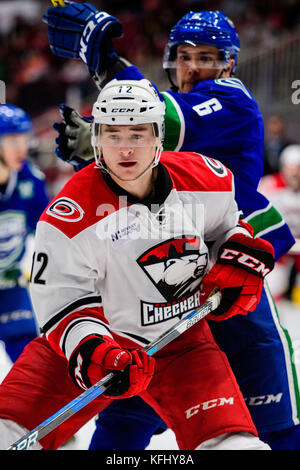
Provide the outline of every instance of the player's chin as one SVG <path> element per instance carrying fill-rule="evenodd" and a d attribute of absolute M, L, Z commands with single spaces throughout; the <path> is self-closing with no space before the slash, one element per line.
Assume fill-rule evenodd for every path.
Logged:
<path fill-rule="evenodd" d="M 26 160 L 18 160 L 14 162 L 11 165 L 11 169 L 15 171 L 20 171 L 24 165 L 25 161 Z"/>
<path fill-rule="evenodd" d="M 138 170 L 139 165 L 138 164 L 136 161 L 131 161 L 133 162 L 122 162 L 117 165 L 117 170 L 119 174 L 126 175 L 131 175 L 135 174 Z"/>
<path fill-rule="evenodd" d="M 181 92 L 186 93 L 187 93 L 192 90 L 195 85 L 195 83 L 193 82 L 187 82 L 183 83 L 180 89 Z"/>

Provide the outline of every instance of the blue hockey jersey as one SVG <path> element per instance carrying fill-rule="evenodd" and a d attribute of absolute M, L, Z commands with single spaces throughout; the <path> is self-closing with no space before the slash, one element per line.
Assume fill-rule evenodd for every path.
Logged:
<path fill-rule="evenodd" d="M 182 93 L 171 91 L 159 92 L 166 105 L 164 150 L 189 151 L 200 153 L 219 160 L 231 170 L 235 176 L 236 198 L 239 208 L 243 213 L 245 218 L 253 227 L 256 235 L 266 239 L 274 246 L 276 260 L 289 250 L 295 241 L 289 228 L 281 215 L 271 203 L 261 194 L 256 190 L 263 173 L 263 159 L 264 137 L 263 119 L 257 104 L 251 93 L 238 78 L 223 78 L 198 82 L 190 92 Z M 144 77 L 137 67 L 131 66 L 122 70 L 114 77 L 120 80 L 127 79 L 138 80 Z"/>
<path fill-rule="evenodd" d="M 35 231 L 36 224 L 41 214 L 48 203 L 48 198 L 46 193 L 43 174 L 36 168 L 26 161 L 23 167 L 19 172 L 12 171 L 4 192 L 0 192 L 0 282 L 15 279 L 21 275 L 20 263 L 25 251 L 25 242 L 27 237 L 30 233 Z"/>

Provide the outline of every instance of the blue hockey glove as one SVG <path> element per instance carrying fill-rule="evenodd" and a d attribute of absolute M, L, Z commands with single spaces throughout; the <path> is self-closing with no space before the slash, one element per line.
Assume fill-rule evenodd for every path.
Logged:
<path fill-rule="evenodd" d="M 123 33 L 122 25 L 118 19 L 105 12 L 101 12 L 88 3 L 80 3 L 65 1 L 66 6 L 51 7 L 43 17 L 44 22 L 48 23 L 48 35 L 51 50 L 55 55 L 66 58 L 80 58 L 85 64 L 91 72 L 103 72 L 119 57 L 113 45 L 112 38 L 117 37 L 121 37 Z"/>
<path fill-rule="evenodd" d="M 56 146 L 55 153 L 57 157 L 66 162 L 71 164 L 75 169 L 77 171 L 87 165 L 94 161 L 93 149 L 91 143 L 91 136 L 90 125 L 93 119 L 91 118 L 81 116 L 73 109 L 64 104 L 60 105 L 60 106 L 60 111 L 62 118 L 62 122 L 53 124 L 53 127 L 59 134 L 56 140 Z"/>

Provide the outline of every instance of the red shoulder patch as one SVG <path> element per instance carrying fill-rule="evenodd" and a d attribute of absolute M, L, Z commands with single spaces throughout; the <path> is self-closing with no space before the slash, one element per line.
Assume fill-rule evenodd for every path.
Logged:
<path fill-rule="evenodd" d="M 179 191 L 212 191 L 225 192 L 232 191 L 233 180 L 233 176 L 230 170 L 217 160 L 194 152 L 163 152 L 161 161 L 167 168 L 174 183 L 175 188 Z"/>
<path fill-rule="evenodd" d="M 60 197 L 50 204 L 46 210 L 46 214 L 54 217 L 60 220 L 67 222 L 76 222 L 82 219 L 84 214 L 84 211 L 78 203 L 72 199 L 68 197 Z"/>
<path fill-rule="evenodd" d="M 118 210 L 120 202 L 118 196 L 113 193 L 104 182 L 101 171 L 97 169 L 91 164 L 74 175 L 47 207 L 40 218 L 40 221 L 44 221 L 54 226 L 63 232 L 67 236 L 71 238 L 116 210 Z"/>

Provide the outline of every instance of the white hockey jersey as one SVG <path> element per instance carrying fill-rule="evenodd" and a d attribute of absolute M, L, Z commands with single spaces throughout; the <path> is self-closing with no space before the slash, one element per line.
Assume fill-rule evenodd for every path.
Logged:
<path fill-rule="evenodd" d="M 155 186 L 155 196 L 139 201 L 126 192 L 92 164 L 75 174 L 44 212 L 37 226 L 34 259 L 31 276 L 30 290 L 35 311 L 40 325 L 55 350 L 68 358 L 83 338 L 91 334 L 111 335 L 124 347 L 143 347 L 175 324 L 185 314 L 200 305 L 200 288 L 201 280 L 214 261 L 219 246 L 235 232 L 247 233 L 238 223 L 240 215 L 234 197 L 234 182 L 232 173 L 218 161 L 191 153 L 163 152 Z"/>
<path fill-rule="evenodd" d="M 296 239 L 300 239 L 300 191 L 294 191 L 288 186 L 280 173 L 275 173 L 263 177 L 260 182 L 259 189 L 262 194 L 264 194 L 282 215 L 290 228 L 293 235 Z"/>

